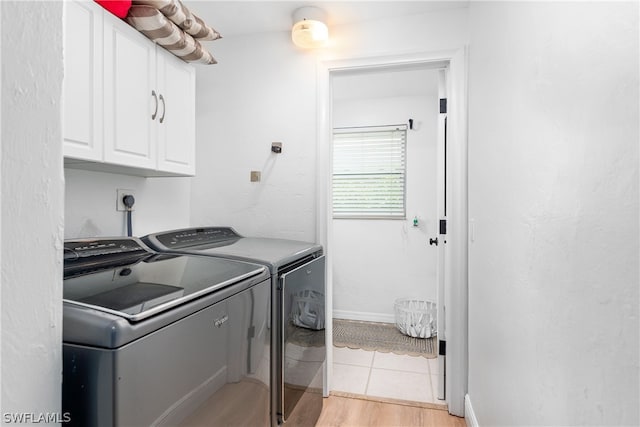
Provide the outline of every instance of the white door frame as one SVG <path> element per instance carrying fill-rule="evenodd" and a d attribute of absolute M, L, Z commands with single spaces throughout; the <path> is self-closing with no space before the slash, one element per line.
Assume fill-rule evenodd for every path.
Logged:
<path fill-rule="evenodd" d="M 318 106 L 317 149 L 318 166 L 317 175 L 317 239 L 326 249 L 326 314 L 327 352 L 324 395 L 328 395 L 331 389 L 332 361 L 333 267 L 332 249 L 333 237 L 331 195 L 331 177 L 332 93 L 331 76 L 341 72 L 416 66 L 445 66 L 449 67 L 448 98 L 447 170 L 447 189 L 448 211 L 447 243 L 445 247 L 445 291 L 447 338 L 446 388 L 449 411 L 453 415 L 464 416 L 464 399 L 467 389 L 468 350 L 467 346 L 468 316 L 468 207 L 467 184 L 467 47 L 452 50 L 372 57 L 319 61 L 317 69 Z"/>

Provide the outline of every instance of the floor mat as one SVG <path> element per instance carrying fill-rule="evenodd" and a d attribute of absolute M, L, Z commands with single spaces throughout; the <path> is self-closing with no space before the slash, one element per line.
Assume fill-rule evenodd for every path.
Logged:
<path fill-rule="evenodd" d="M 392 352 L 396 354 L 403 354 L 415 356 L 422 356 L 428 358 L 437 358 L 437 338 L 433 337 L 425 339 L 410 337 L 399 332 L 395 325 L 388 323 L 368 322 L 338 319 L 333 319 L 333 345 L 337 347 L 347 347 L 353 349 L 361 349 L 369 351 Z"/>

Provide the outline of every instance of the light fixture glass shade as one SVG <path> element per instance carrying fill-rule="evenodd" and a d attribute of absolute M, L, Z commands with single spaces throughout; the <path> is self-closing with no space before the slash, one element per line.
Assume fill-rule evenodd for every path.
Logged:
<path fill-rule="evenodd" d="M 292 30 L 292 40 L 295 45 L 304 48 L 315 48 L 324 46 L 328 40 L 328 28 L 325 22 L 325 13 L 321 9 L 314 7 L 303 7 L 296 10 L 293 14 L 294 24 Z"/>

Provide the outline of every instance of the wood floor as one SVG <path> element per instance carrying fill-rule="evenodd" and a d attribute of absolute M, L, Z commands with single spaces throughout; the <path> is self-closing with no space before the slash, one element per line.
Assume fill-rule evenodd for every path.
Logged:
<path fill-rule="evenodd" d="M 323 399 L 323 407 L 318 421 L 314 424 L 305 417 L 310 411 L 296 411 L 286 423 L 293 426 L 308 427 L 423 427 L 467 427 L 464 418 L 451 416 L 446 410 L 368 400 L 359 398 L 331 395 L 330 397 Z"/>

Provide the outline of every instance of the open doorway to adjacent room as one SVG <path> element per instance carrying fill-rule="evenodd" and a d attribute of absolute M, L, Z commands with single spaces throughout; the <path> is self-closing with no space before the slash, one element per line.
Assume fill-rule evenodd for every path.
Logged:
<path fill-rule="evenodd" d="M 444 405 L 444 395 L 438 396 L 439 377 L 437 336 L 438 254 L 435 241 L 438 237 L 442 191 L 437 188 L 444 183 L 437 175 L 443 171 L 437 161 L 441 150 L 439 136 L 439 80 L 446 69 L 419 65 L 389 69 L 345 72 L 332 77 L 332 119 L 333 137 L 332 176 L 333 282 L 334 391 L 364 395 L 371 398 L 385 398 Z"/>
<path fill-rule="evenodd" d="M 466 359 L 466 342 L 464 337 L 466 313 L 459 303 L 466 303 L 466 280 L 451 287 L 447 274 L 463 265 L 463 270 L 451 275 L 457 279 L 466 272 L 466 257 L 459 256 L 466 246 L 466 232 L 450 239 L 446 234 L 445 200 L 449 199 L 455 212 L 455 224 L 466 221 L 466 165 L 460 163 L 466 149 L 466 116 L 464 112 L 464 59 L 454 52 L 449 56 L 428 55 L 404 58 L 335 61 L 322 64 L 319 71 L 320 101 L 320 139 L 321 200 L 319 236 L 324 237 L 328 253 L 327 289 L 328 313 L 328 339 L 334 342 L 327 360 L 331 392 L 362 395 L 372 399 L 395 399 L 445 407 L 453 397 L 453 414 L 463 414 L 466 370 L 454 368 Z M 453 86 L 457 90 L 454 147 L 446 146 L 447 113 L 444 100 Z M 420 342 L 416 348 L 377 347 L 374 341 L 388 332 L 400 335 L 404 341 Z M 444 353 L 449 329 L 445 331 L 446 322 L 455 338 L 453 348 L 463 349 L 450 367 L 446 365 Z M 453 56 L 457 56 L 454 78 L 450 80 Z M 381 200 L 382 211 L 375 205 L 376 198 Z M 373 179 L 373 190 L 366 188 Z M 351 197 L 360 191 L 364 195 Z"/>

